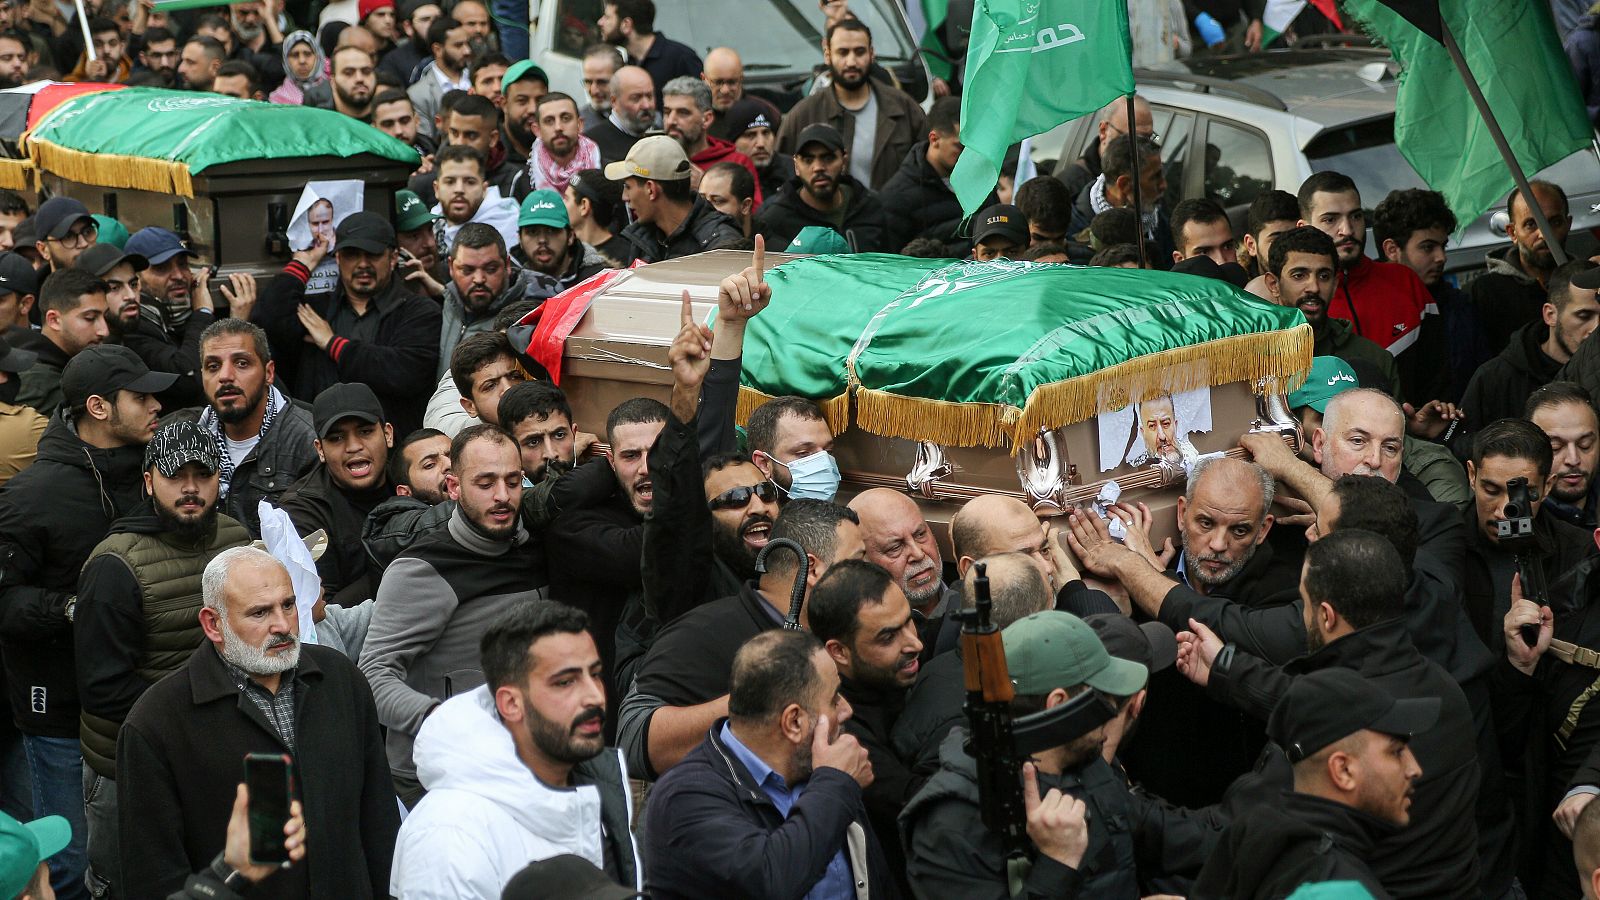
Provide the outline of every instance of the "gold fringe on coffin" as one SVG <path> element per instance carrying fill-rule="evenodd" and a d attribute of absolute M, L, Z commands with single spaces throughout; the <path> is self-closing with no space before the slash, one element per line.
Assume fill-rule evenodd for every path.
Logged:
<path fill-rule="evenodd" d="M 1017 447 L 1041 428 L 1055 428 L 1078 423 L 1104 412 L 1160 395 L 1241 381 L 1253 382 L 1270 377 L 1281 379 L 1284 391 L 1298 389 L 1310 367 L 1314 342 L 1309 324 L 1282 331 L 1234 336 L 1139 357 L 1093 373 L 1036 388 L 1024 408 L 995 404 L 953 402 L 906 397 L 858 387 L 856 425 L 874 434 L 960 446 Z"/>
<path fill-rule="evenodd" d="M 841 433 L 849 426 L 849 391 L 832 398 L 816 400 L 832 433 L 837 434 Z M 744 425 L 756 408 L 776 397 L 746 386 L 740 385 L 735 412 L 737 424 Z"/>
<path fill-rule="evenodd" d="M 158 159 L 125 155 L 93 153 L 73 149 L 36 139 L 30 139 L 26 142 L 36 167 L 75 182 L 105 186 L 134 189 L 190 197 L 194 196 L 190 172 L 187 164 Z"/>
<path fill-rule="evenodd" d="M 25 192 L 33 190 L 32 182 L 35 170 L 32 163 L 28 160 L 10 159 L 0 159 L 0 188 Z"/>

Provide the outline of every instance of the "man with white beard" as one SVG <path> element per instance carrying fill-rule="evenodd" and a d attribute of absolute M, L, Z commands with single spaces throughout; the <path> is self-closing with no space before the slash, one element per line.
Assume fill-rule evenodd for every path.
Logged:
<path fill-rule="evenodd" d="M 228 885 L 241 879 L 223 862 L 222 849 L 246 754 L 290 757 L 295 796 L 304 803 L 307 859 L 334 860 L 334 865 L 291 865 L 265 878 L 259 890 L 272 895 L 366 897 L 385 896 L 399 819 L 375 707 L 364 677 L 341 652 L 300 642 L 296 597 L 286 568 L 265 551 L 240 546 L 220 553 L 203 572 L 200 622 L 207 639 L 179 671 L 147 690 L 133 707 L 119 735 L 117 767 L 120 806 L 122 878 L 148 896 L 163 896 L 181 890 L 189 873 L 208 867 Z"/>

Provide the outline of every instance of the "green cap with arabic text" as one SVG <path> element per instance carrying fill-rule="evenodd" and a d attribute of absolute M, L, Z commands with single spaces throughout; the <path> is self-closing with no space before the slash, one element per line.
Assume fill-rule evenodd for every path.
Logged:
<path fill-rule="evenodd" d="M 408 190 L 396 191 L 395 200 L 396 213 L 395 222 L 397 232 L 410 232 L 432 223 L 436 217 L 429 210 L 427 206 L 415 192 Z"/>
<path fill-rule="evenodd" d="M 517 224 L 519 228 L 534 226 L 545 226 L 555 228 L 566 228 L 570 224 L 565 202 L 559 193 L 549 189 L 542 189 L 530 193 L 521 204 Z"/>
<path fill-rule="evenodd" d="M 1288 396 L 1287 403 L 1291 410 L 1308 407 L 1320 414 L 1325 413 L 1328 403 L 1338 394 L 1360 387 L 1359 379 L 1351 366 L 1341 358 L 1330 356 L 1320 356 L 1313 359 L 1310 371 L 1304 384 Z"/>

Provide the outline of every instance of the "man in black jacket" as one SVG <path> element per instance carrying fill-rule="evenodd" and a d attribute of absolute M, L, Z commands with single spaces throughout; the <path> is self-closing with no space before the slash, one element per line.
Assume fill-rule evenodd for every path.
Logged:
<path fill-rule="evenodd" d="M 893 752 L 890 734 L 905 706 L 906 692 L 917 677 L 922 646 L 909 602 L 887 571 L 867 561 L 847 560 L 834 565 L 816 587 L 807 605 L 808 626 L 838 669 L 841 696 L 850 703 L 852 714 L 844 729 L 866 747 L 874 778 L 864 794 L 870 818 L 903 893 L 910 893 L 910 884 L 904 880 L 905 861 L 895 823 L 905 804 L 926 781 L 926 776 L 913 773 Z"/>
<path fill-rule="evenodd" d="M 774 197 L 794 175 L 792 159 L 776 152 L 776 132 L 781 120 L 764 102 L 752 96 L 747 96 L 734 103 L 724 115 L 722 121 L 728 139 L 734 142 L 735 149 L 749 158 L 756 167 L 758 182 L 764 197 Z"/>
<path fill-rule="evenodd" d="M 1595 292 L 1600 286 L 1600 266 L 1587 259 L 1578 259 L 1556 269 L 1549 277 L 1547 302 L 1543 305 L 1543 318 L 1520 327 L 1497 357 L 1482 365 L 1469 381 L 1460 404 L 1467 424 L 1476 430 L 1502 418 L 1520 417 L 1532 392 L 1557 378 L 1557 374 L 1600 323 L 1600 305 Z"/>
<path fill-rule="evenodd" d="M 1511 874 L 1504 831 L 1481 835 L 1473 824 L 1487 808 L 1495 815 L 1486 821 L 1504 821 L 1508 812 L 1500 785 L 1498 758 L 1480 759 L 1469 700 L 1446 671 L 1417 652 L 1400 617 L 1408 575 L 1401 556 L 1384 536 L 1359 529 L 1342 529 L 1312 544 L 1303 581 L 1310 653 L 1280 669 L 1245 652 L 1222 653 L 1223 643 L 1201 625 L 1185 638 L 1184 669 L 1210 696 L 1264 720 L 1296 681 L 1316 672 L 1339 669 L 1357 673 L 1367 682 L 1400 699 L 1430 699 L 1441 707 L 1437 726 L 1418 736 L 1409 745 L 1424 773 L 1416 783 L 1410 825 L 1403 831 L 1380 836 L 1365 859 L 1390 895 L 1417 898 L 1465 898 L 1502 896 L 1509 887 Z M 1245 820 L 1281 800 L 1278 793 L 1296 782 L 1282 745 L 1271 745 L 1255 772 L 1235 786 L 1228 802 L 1236 820 Z"/>
<path fill-rule="evenodd" d="M 246 544 L 251 539 L 239 522 L 218 513 L 219 455 L 210 435 L 192 421 L 178 420 L 163 427 L 146 447 L 144 482 L 150 500 L 113 523 L 108 537 L 95 548 L 81 575 L 73 627 L 75 646 L 84 650 L 78 657 L 82 739 L 91 884 L 129 888 L 117 876 L 119 865 L 115 750 L 117 733 L 131 706 L 152 684 L 181 667 L 199 641 L 200 577 L 210 560 L 225 549 Z"/>
<path fill-rule="evenodd" d="M 898 252 L 913 239 L 925 237 L 940 241 L 951 256 L 961 257 L 971 250 L 971 240 L 956 235 L 965 216 L 948 180 L 964 148 L 960 140 L 961 97 L 951 96 L 935 101 L 928 115 L 928 134 L 910 149 L 898 170 L 879 191 L 890 229 L 887 239 L 890 252 Z M 999 202 L 998 196 L 992 192 L 979 208 L 985 208 Z"/>
<path fill-rule="evenodd" d="M 709 205 L 690 186 L 692 167 L 681 145 L 667 135 L 654 135 L 642 139 L 631 148 L 624 159 L 608 164 L 605 169 L 606 178 L 623 183 L 623 198 L 635 216 L 635 221 L 620 234 L 631 246 L 631 258 L 618 261 L 627 264 L 637 261 L 654 263 L 732 244 L 743 240 L 743 234 L 732 220 Z"/>
<path fill-rule="evenodd" d="M 338 259 L 339 281 L 332 291 L 307 295 L 307 283 L 329 249 L 321 243 L 299 253 L 263 291 L 250 319 L 265 329 L 289 371 L 290 387 L 301 396 L 315 396 L 338 382 L 363 382 L 377 389 L 387 417 L 404 434 L 420 427 L 424 406 L 436 383 L 441 325 L 440 305 L 411 293 L 395 275 L 396 234 L 386 217 L 370 211 L 349 214 L 337 227 L 333 251 Z"/>
<path fill-rule="evenodd" d="M 14 402 L 33 408 L 46 417 L 52 417 L 63 404 L 63 372 L 69 361 L 86 348 L 101 344 L 108 336 L 104 282 L 83 270 L 67 268 L 50 274 L 40 287 L 39 302 L 43 323 L 39 333 L 43 339 L 26 345 L 38 354 L 37 363 L 19 375 L 19 387 Z"/>
<path fill-rule="evenodd" d="M 276 369 L 266 333 L 258 326 L 234 317 L 211 323 L 200 337 L 201 379 L 207 406 L 199 415 L 199 424 L 211 434 L 219 451 L 222 511 L 243 524 L 253 536 L 259 536 L 259 504 L 262 499 L 276 500 L 302 475 L 317 462 L 315 443 L 317 436 L 310 412 L 287 397 L 276 384 Z"/>
<path fill-rule="evenodd" d="M 629 596 L 641 590 L 641 560 L 644 520 L 652 508 L 654 492 L 647 456 L 666 420 L 668 410 L 657 400 L 636 397 L 620 404 L 608 415 L 606 431 L 612 488 L 596 501 L 577 504 L 562 511 L 547 531 L 551 598 L 585 611 L 606 667 L 609 690 L 626 692 L 627 685 L 611 684 L 616 629 Z M 603 478 L 602 465 L 572 473 L 574 479 Z"/>
<path fill-rule="evenodd" d="M 1037 752 L 1022 772 L 1032 866 L 1023 877 L 1023 897 L 1136 897 L 1150 895 L 1154 883 L 1195 877 L 1222 832 L 1221 819 L 1176 813 L 1160 799 L 1131 789 L 1103 758 L 1104 725 L 1063 745 Z M 980 826 L 977 762 L 965 751 L 966 729 L 957 728 L 941 747 L 941 768 L 908 804 L 899 821 L 911 882 L 920 897 L 1000 898 L 1012 896 L 1006 854 L 999 835 Z M 1016 692 L 1009 707 L 1015 717 L 1053 708 L 1091 689 L 1120 706 L 1147 686 L 1145 666 L 1109 655 L 1090 625 L 1068 613 L 1049 609 L 1021 619 L 1003 630 L 1005 661 Z M 1034 801 L 1052 806 L 1071 801 L 1077 814 L 1034 815 Z"/>
<path fill-rule="evenodd" d="M 52 877 L 61 897 L 84 897 L 85 837 L 79 710 L 72 631 L 80 569 L 116 519 L 139 504 L 143 448 L 155 432 L 160 407 L 153 394 L 170 386 L 176 376 L 152 372 L 127 348 L 110 345 L 90 348 L 74 357 L 60 377 L 64 408 L 51 421 L 39 444 L 37 461 L 9 481 L 0 497 L 0 636 L 12 713 L 21 732 L 33 780 L 35 816 L 64 815 L 73 826 L 73 843 L 52 861 Z"/>
<path fill-rule="evenodd" d="M 1591 529 L 1600 524 L 1600 457 L 1600 415 L 1589 392 L 1575 383 L 1558 381 L 1543 386 L 1530 395 L 1524 416 L 1548 435 L 1553 453 L 1552 476 L 1549 495 L 1545 498 L 1542 509 L 1568 524 Z"/>
<path fill-rule="evenodd" d="M 875 779 L 867 751 L 840 727 L 853 715 L 832 661 L 812 635 L 782 630 L 759 634 L 744 644 L 733 659 L 727 717 L 718 717 L 701 743 L 654 787 L 645 815 L 647 889 L 656 899 L 725 896 L 772 897 L 797 895 L 896 897 L 890 866 L 869 822 L 861 794 Z"/>
<path fill-rule="evenodd" d="M 1070 161 L 1063 160 L 1053 174 L 1067 186 L 1071 196 L 1075 198 L 1102 173 L 1102 158 L 1112 140 L 1128 133 L 1127 105 L 1126 98 L 1118 97 L 1100 111 L 1095 139 L 1078 158 Z M 1154 123 L 1148 102 L 1142 97 L 1135 96 L 1135 118 L 1138 134 L 1145 136 L 1154 136 Z"/>
<path fill-rule="evenodd" d="M 1412 798 L 1421 770 L 1408 742 L 1433 727 L 1440 716 L 1436 698 L 1398 700 L 1353 671 L 1335 668 L 1304 676 L 1288 689 L 1269 721 L 1269 734 L 1285 749 L 1294 768 L 1294 790 L 1231 825 L 1217 854 L 1208 861 L 1190 897 L 1262 900 L 1290 895 L 1301 885 L 1331 881 L 1356 881 L 1375 897 L 1390 897 L 1366 861 L 1378 839 L 1410 823 Z"/>
<path fill-rule="evenodd" d="M 245 754 L 292 755 L 295 795 L 304 803 L 306 859 L 261 881 L 251 896 L 373 898 L 386 896 L 399 817 L 372 696 L 357 667 L 338 651 L 301 643 L 295 596 L 286 568 L 262 550 L 242 546 L 222 552 L 206 567 L 200 620 L 206 639 L 180 671 L 147 690 L 134 706 L 119 735 L 117 781 L 121 794 L 122 877 L 144 896 L 163 896 L 182 887 L 189 873 L 209 865 L 221 849 Z"/>
<path fill-rule="evenodd" d="M 799 543 L 806 553 L 808 569 L 802 581 L 800 567 L 792 552 L 772 554 L 759 581 L 745 584 L 738 594 L 695 607 L 662 630 L 639 666 L 637 676 L 619 708 L 618 743 L 627 755 L 629 769 L 647 778 L 667 771 L 697 745 L 706 729 L 728 712 L 728 680 L 734 654 L 749 637 L 782 626 L 798 589 L 802 598 L 836 561 L 861 558 L 865 551 L 853 511 L 824 501 L 791 500 L 772 525 L 771 540 L 787 539 Z"/>
<path fill-rule="evenodd" d="M 1170 221 L 1162 200 L 1167 188 L 1167 181 L 1159 147 L 1152 138 L 1140 136 L 1136 141 L 1126 134 L 1112 140 L 1103 156 L 1103 173 L 1082 190 L 1076 199 L 1070 231 L 1075 236 L 1088 228 L 1096 216 L 1110 209 L 1131 209 L 1133 205 L 1133 184 L 1135 176 L 1140 180 L 1140 222 L 1146 233 L 1151 262 L 1159 269 L 1171 268 L 1172 253 L 1177 249 L 1172 238 Z M 1134 164 L 1135 154 L 1139 162 L 1137 169 Z"/>
<path fill-rule="evenodd" d="M 139 273 L 149 268 L 144 257 L 122 251 L 113 244 L 96 244 L 79 256 L 74 266 L 102 280 L 106 285 L 107 310 L 106 317 L 110 339 L 135 351 L 153 371 L 173 373 L 179 377 L 173 386 L 160 397 L 164 408 L 175 409 L 196 405 L 202 400 L 199 378 L 199 342 L 202 333 L 215 317 L 208 294 L 204 295 L 204 305 L 194 310 L 184 325 L 180 343 L 174 341 L 158 322 L 142 313 Z M 254 279 L 245 280 L 253 286 Z"/>
<path fill-rule="evenodd" d="M 1575 585 L 1569 574 L 1596 551 L 1591 531 L 1564 522 L 1544 511 L 1544 489 L 1554 461 L 1547 436 L 1535 425 L 1523 419 L 1506 419 L 1489 424 L 1474 436 L 1467 468 L 1475 503 L 1463 513 L 1468 536 L 1463 606 L 1479 636 L 1496 656 L 1505 651 L 1501 625 L 1512 604 L 1512 580 L 1520 568 L 1519 560 L 1497 535 L 1497 524 L 1505 521 L 1510 480 L 1525 478 L 1532 502 L 1534 548 L 1520 548 L 1524 560 L 1537 560 L 1549 577 L 1550 602 L 1567 609 L 1580 604 L 1581 598 L 1572 596 Z"/>
<path fill-rule="evenodd" d="M 329 537 L 329 548 L 316 563 L 328 600 L 343 606 L 355 605 L 374 595 L 379 570 L 361 544 L 362 526 L 374 508 L 393 493 L 385 473 L 393 438 L 393 426 L 384 419 L 383 410 L 371 388 L 363 384 L 335 384 L 318 395 L 313 406 L 316 451 L 320 462 L 283 494 L 279 503 L 302 536 L 322 529 Z"/>
<path fill-rule="evenodd" d="M 796 175 L 779 194 L 762 206 L 756 227 L 771 247 L 786 248 L 799 231 L 810 224 L 831 228 L 843 235 L 856 252 L 895 252 L 900 246 L 891 246 L 887 233 L 889 227 L 886 215 L 878 197 L 848 172 L 848 150 L 839 132 L 830 125 L 819 123 L 807 127 L 799 136 L 797 149 L 793 157 Z"/>

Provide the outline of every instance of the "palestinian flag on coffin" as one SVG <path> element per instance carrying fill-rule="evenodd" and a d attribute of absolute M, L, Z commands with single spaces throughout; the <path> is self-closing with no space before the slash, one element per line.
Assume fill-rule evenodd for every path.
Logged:
<path fill-rule="evenodd" d="M 1220 281 L 1162 272 L 995 261 L 914 260 L 881 254 L 804 257 L 779 266 L 766 276 L 774 291 L 771 306 L 747 326 L 741 390 L 741 419 L 763 398 L 791 393 L 822 401 L 836 434 L 848 419 L 869 433 L 958 446 L 1018 447 L 1042 427 L 1061 427 L 1164 393 L 1274 377 L 1295 388 L 1311 365 L 1311 332 L 1297 310 L 1264 303 Z"/>

